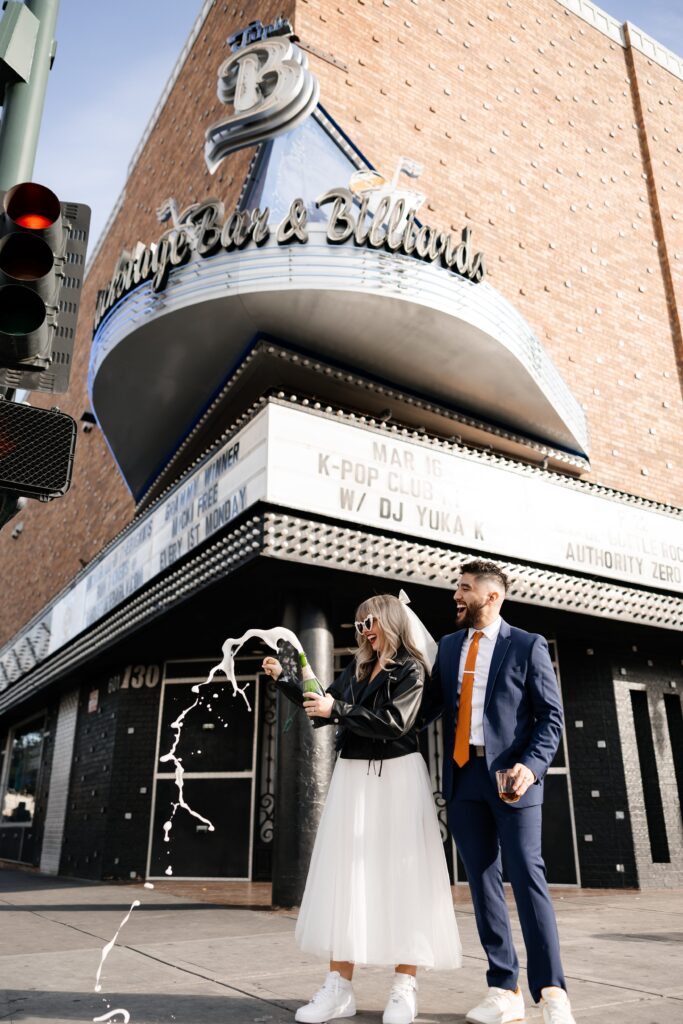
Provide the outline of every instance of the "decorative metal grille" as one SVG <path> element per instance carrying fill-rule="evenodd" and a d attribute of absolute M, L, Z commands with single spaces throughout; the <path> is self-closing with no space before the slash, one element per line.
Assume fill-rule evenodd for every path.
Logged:
<path fill-rule="evenodd" d="M 79 664 L 93 657 L 97 651 L 215 580 L 226 575 L 259 554 L 280 559 L 449 589 L 454 588 L 462 561 L 479 556 L 470 551 L 403 540 L 361 529 L 338 526 L 308 517 L 303 518 L 276 511 L 264 511 L 254 515 L 161 580 L 135 596 L 44 664 L 39 664 L 25 642 L 25 630 L 3 649 L 0 661 L 0 713 Z M 683 600 L 673 595 L 651 592 L 500 559 L 500 564 L 511 577 L 510 600 L 667 629 L 683 630 Z"/>
<path fill-rule="evenodd" d="M 76 424 L 72 418 L 62 413 L 2 400 L 0 404 L 0 488 L 30 497 L 47 498 L 64 494 L 70 485 L 76 435 Z"/>
<path fill-rule="evenodd" d="M 260 683 L 262 687 L 264 706 L 261 747 L 260 786 L 258 797 L 258 818 L 259 838 L 264 843 L 272 843 L 274 826 L 275 784 L 275 748 L 276 702 L 277 692 L 274 682 L 261 677 Z"/>
<path fill-rule="evenodd" d="M 264 554 L 272 557 L 419 583 L 430 586 L 450 589 L 455 587 L 463 561 L 481 556 L 473 551 L 404 540 L 360 529 L 330 525 L 325 522 L 270 511 L 264 516 L 265 535 Z M 641 590 L 587 577 L 581 577 L 515 562 L 499 559 L 499 563 L 511 577 L 510 600 L 591 615 L 679 630 L 683 629 L 683 600 L 672 595 Z"/>
<path fill-rule="evenodd" d="M 445 844 L 449 837 L 447 818 L 447 804 L 441 793 L 441 774 L 443 759 L 443 726 L 441 716 L 428 727 L 428 764 L 433 796 L 442 840 Z"/>

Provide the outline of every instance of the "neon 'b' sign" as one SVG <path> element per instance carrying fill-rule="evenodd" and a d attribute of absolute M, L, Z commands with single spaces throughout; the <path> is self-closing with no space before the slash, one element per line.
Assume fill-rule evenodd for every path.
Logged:
<path fill-rule="evenodd" d="M 319 96 L 319 84 L 313 73 L 309 70 L 306 56 L 291 40 L 281 37 L 260 39 L 238 50 L 225 60 L 218 71 L 218 98 L 234 111 L 207 129 L 205 140 L 205 161 L 210 172 L 214 173 L 223 158 L 231 152 L 260 142 L 292 129 L 307 117 L 316 106 Z"/>

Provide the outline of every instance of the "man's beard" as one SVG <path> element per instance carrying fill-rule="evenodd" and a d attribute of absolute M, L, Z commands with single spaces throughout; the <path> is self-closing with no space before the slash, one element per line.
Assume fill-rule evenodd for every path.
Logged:
<path fill-rule="evenodd" d="M 461 628 L 470 628 L 478 626 L 479 615 L 486 602 L 482 600 L 479 604 L 473 605 L 466 605 L 464 613 L 457 616 L 457 625 Z"/>

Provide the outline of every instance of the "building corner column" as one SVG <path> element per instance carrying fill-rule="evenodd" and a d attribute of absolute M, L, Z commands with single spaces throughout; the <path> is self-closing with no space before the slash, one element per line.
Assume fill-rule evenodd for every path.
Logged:
<path fill-rule="evenodd" d="M 273 905 L 282 907 L 299 906 L 303 895 L 312 851 L 334 764 L 334 728 L 330 726 L 315 729 L 303 712 L 278 692 L 276 739 L 276 763 L 272 897 Z M 333 653 L 334 643 L 328 617 L 320 607 L 303 604 L 287 609 L 286 624 L 299 637 L 316 676 L 324 686 L 329 686 L 333 679 L 334 665 Z"/>

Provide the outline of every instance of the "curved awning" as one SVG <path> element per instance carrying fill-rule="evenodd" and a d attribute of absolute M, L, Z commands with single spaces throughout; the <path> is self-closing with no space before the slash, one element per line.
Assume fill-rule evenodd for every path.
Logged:
<path fill-rule="evenodd" d="M 513 306 L 486 282 L 474 283 L 442 267 L 401 254 L 350 245 L 329 245 L 324 225 L 311 224 L 307 244 L 282 246 L 272 236 L 263 246 L 224 252 L 203 260 L 196 257 L 171 272 L 166 290 L 155 295 L 148 281 L 123 297 L 99 324 L 92 346 L 89 390 L 94 411 L 130 489 L 138 495 L 165 464 L 257 334 L 267 334 L 347 366 L 573 452 L 586 455 L 588 444 L 585 416 L 533 331 Z"/>

